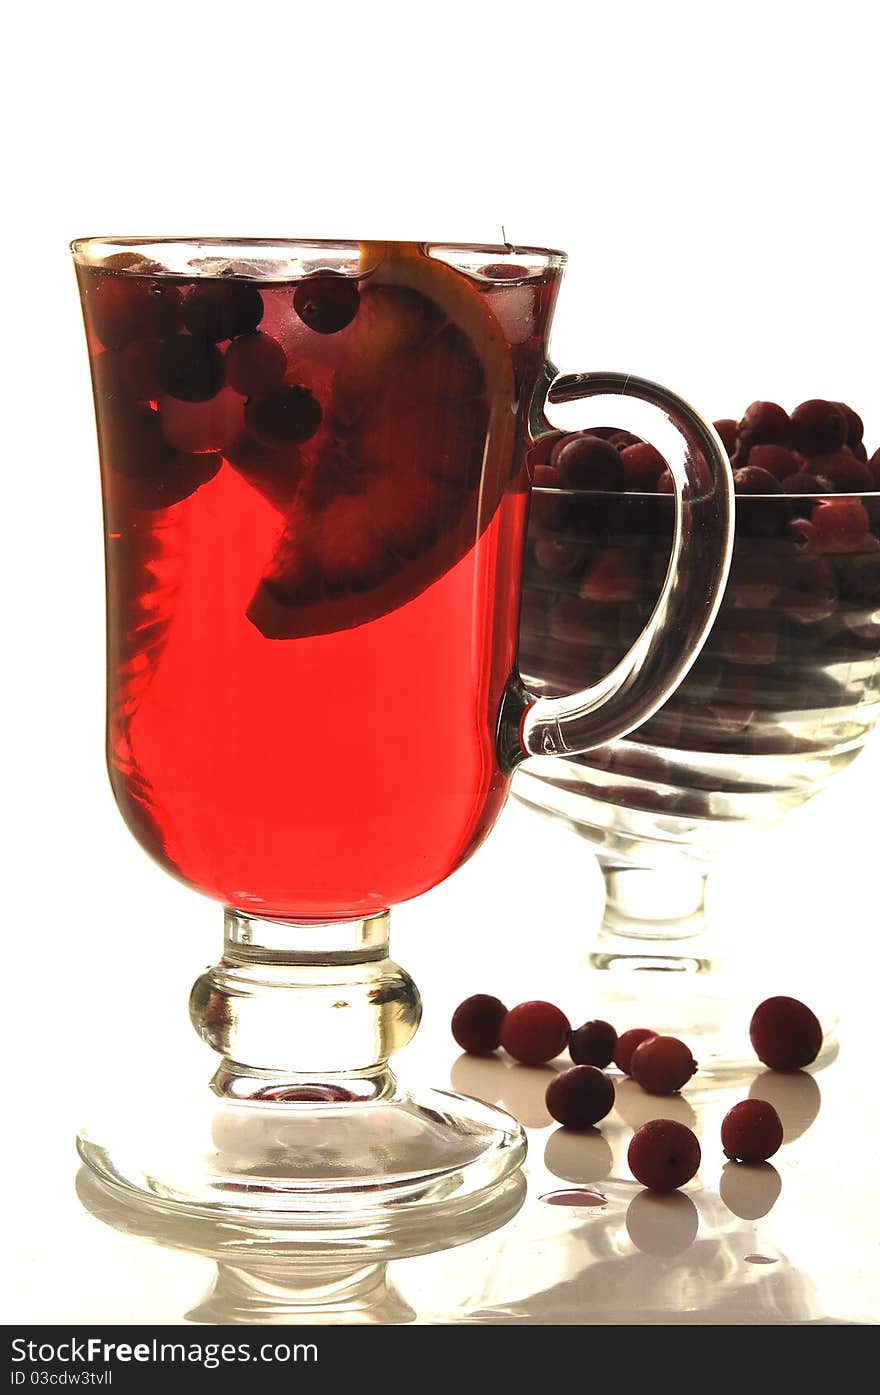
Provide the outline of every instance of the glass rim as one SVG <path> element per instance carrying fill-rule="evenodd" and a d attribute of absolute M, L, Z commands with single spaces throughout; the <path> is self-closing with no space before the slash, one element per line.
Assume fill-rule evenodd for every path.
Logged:
<path fill-rule="evenodd" d="M 497 244 L 448 241 L 440 239 L 347 239 L 317 238 L 173 235 L 126 235 L 91 235 L 72 239 L 69 246 L 75 262 L 79 265 L 101 267 L 101 262 L 88 254 L 102 248 L 111 256 L 114 252 L 177 246 L 196 249 L 209 248 L 218 256 L 225 248 L 231 253 L 247 248 L 265 252 L 274 249 L 288 254 L 299 251 L 313 256 L 322 252 L 333 254 L 358 253 L 362 247 L 418 246 L 430 253 L 443 252 L 489 256 L 501 264 L 514 261 L 518 257 L 540 258 L 551 268 L 561 269 L 567 262 L 567 254 L 559 249 L 509 243 Z"/>
<path fill-rule="evenodd" d="M 585 500 L 589 498 L 614 499 L 631 499 L 640 498 L 667 499 L 674 503 L 675 494 L 654 490 L 597 490 L 531 485 L 531 494 L 566 500 Z M 825 492 L 762 494 L 732 494 L 737 506 L 749 501 L 776 503 L 806 499 L 818 502 L 828 502 L 834 500 L 880 500 L 880 485 L 876 490 L 842 491 L 832 494 Z"/>

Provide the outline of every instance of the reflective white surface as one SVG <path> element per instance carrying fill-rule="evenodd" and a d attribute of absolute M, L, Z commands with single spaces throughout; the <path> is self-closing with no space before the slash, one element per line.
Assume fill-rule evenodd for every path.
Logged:
<path fill-rule="evenodd" d="M 425 1021 L 413 1045 L 395 1059 L 401 1077 L 503 1103 L 528 1128 L 525 1196 L 506 1191 L 464 1217 L 446 1216 L 400 1243 L 398 1258 L 308 1254 L 280 1238 L 141 1214 L 105 1195 L 78 1172 L 72 1133 L 93 1099 L 138 1098 L 152 1109 L 157 1089 L 197 1087 L 212 1071 L 211 1054 L 190 1035 L 185 1008 L 190 973 L 220 940 L 220 913 L 143 863 L 143 887 L 156 885 L 153 904 L 117 905 L 96 894 L 100 916 L 89 946 L 64 941 L 43 939 L 19 940 L 17 1045 L 8 1059 L 10 1092 L 18 1097 L 6 1154 L 5 1322 L 189 1322 L 750 1323 L 876 1322 L 880 1317 L 880 1205 L 876 1185 L 880 1132 L 876 1108 L 877 899 L 873 892 L 876 822 L 866 818 L 880 766 L 876 743 L 834 788 L 778 828 L 743 846 L 715 872 L 714 909 L 732 949 L 749 941 L 757 974 L 761 942 L 787 945 L 794 963 L 810 961 L 835 988 L 842 1012 L 839 1054 L 820 1072 L 782 1076 L 756 1068 L 740 1081 L 696 1079 L 681 1096 L 659 1101 L 620 1081 L 614 1111 L 586 1136 L 555 1127 L 542 1100 L 552 1070 L 461 1056 L 448 1033 L 452 1008 L 474 991 L 496 992 L 510 1004 L 535 996 L 558 1001 L 576 1023 L 596 1014 L 595 982 L 581 961 L 600 912 L 598 873 L 583 842 L 512 803 L 484 849 L 444 887 L 394 914 L 393 952 L 414 975 L 425 997 Z M 658 1113 L 694 1126 L 704 1149 L 699 1176 L 681 1192 L 664 1199 L 643 1192 L 629 1175 L 624 1155 L 634 1127 Z M 725 1109 L 751 1092 L 773 1100 L 783 1119 L 787 1140 L 770 1165 L 748 1169 L 724 1162 L 718 1136 Z M 142 970 L 151 950 L 146 925 L 157 916 L 175 927 L 174 953 L 158 981 Z M 118 935 L 127 913 L 130 935 Z"/>

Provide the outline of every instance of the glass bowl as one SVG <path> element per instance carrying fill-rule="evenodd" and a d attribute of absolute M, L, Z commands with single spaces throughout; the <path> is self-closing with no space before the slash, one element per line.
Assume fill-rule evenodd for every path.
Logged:
<path fill-rule="evenodd" d="M 563 762 L 533 757 L 517 774 L 513 788 L 521 800 L 569 824 L 593 847 L 604 875 L 606 898 L 603 926 L 588 958 L 593 969 L 614 971 L 614 990 L 646 1024 L 700 1038 L 701 1063 L 719 1070 L 737 1068 L 751 1056 L 745 1027 L 762 994 L 754 959 L 737 964 L 713 938 L 705 907 L 706 879 L 714 858 L 743 830 L 771 824 L 806 802 L 855 759 L 880 715 L 880 491 L 855 494 L 775 494 L 738 496 L 733 564 L 719 614 L 701 653 L 673 697 L 643 725 L 624 739 Z M 527 551 L 522 615 L 521 662 L 529 684 L 555 695 L 605 672 L 629 649 L 652 612 L 668 561 L 672 532 L 672 501 L 663 493 L 541 489 L 535 492 Z M 827 1030 L 834 1027 L 833 1005 L 819 1013 Z M 823 997 L 819 965 L 812 998 Z M 611 980 L 596 988 L 607 1002 Z"/>

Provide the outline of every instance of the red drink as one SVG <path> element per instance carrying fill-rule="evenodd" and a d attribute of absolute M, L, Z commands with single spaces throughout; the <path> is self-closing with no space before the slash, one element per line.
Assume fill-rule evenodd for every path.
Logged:
<path fill-rule="evenodd" d="M 417 895 L 447 877 L 480 842 L 501 810 L 508 783 L 496 756 L 496 721 L 505 686 L 515 668 L 521 561 L 527 509 L 525 416 L 544 357 L 556 279 L 464 274 L 409 245 L 385 244 L 383 258 L 366 255 L 356 276 L 320 274 L 296 281 L 170 275 L 131 255 L 124 266 L 79 268 L 97 402 L 107 533 L 110 775 L 119 808 L 141 843 L 164 866 L 204 893 L 253 914 L 301 919 L 364 916 Z"/>

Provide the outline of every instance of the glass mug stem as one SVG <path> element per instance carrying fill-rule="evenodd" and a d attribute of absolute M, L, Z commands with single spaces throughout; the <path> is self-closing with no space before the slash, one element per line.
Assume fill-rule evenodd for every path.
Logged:
<path fill-rule="evenodd" d="M 422 1004 L 412 978 L 388 957 L 388 913 L 352 921 L 321 924 L 256 919 L 226 908 L 223 959 L 199 977 L 190 997 L 190 1017 L 199 1037 L 224 1057 L 212 1083 L 216 1094 L 241 1099 L 327 1102 L 385 1097 L 393 1092 L 395 1082 L 387 1065 L 389 1056 L 407 1044 L 418 1028 Z"/>

